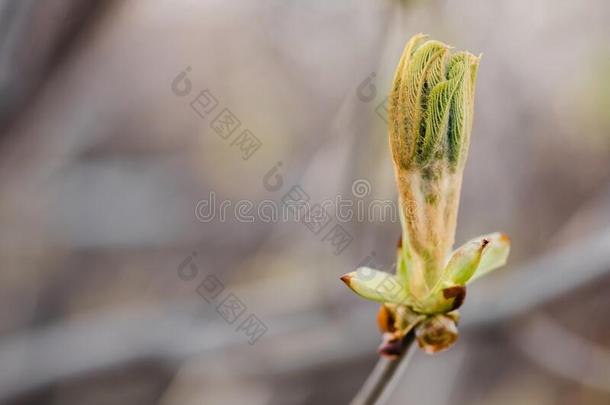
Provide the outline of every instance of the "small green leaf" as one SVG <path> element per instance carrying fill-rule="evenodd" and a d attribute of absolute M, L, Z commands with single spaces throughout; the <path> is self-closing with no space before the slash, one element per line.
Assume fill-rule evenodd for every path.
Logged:
<path fill-rule="evenodd" d="M 363 298 L 382 303 L 390 303 L 406 305 L 412 305 L 412 300 L 408 292 L 399 281 L 397 277 L 388 273 L 366 267 L 362 267 L 355 271 L 344 275 L 340 278 L 346 285 Z"/>
<path fill-rule="evenodd" d="M 453 285 L 465 285 L 467 281 L 471 278 L 479 266 L 484 251 L 489 244 L 489 240 L 485 238 L 477 238 L 466 243 L 454 251 L 445 269 L 442 282 L 448 286 Z"/>
<path fill-rule="evenodd" d="M 471 240 L 455 250 L 445 268 L 442 276 L 426 298 L 413 307 L 420 312 L 429 314 L 446 312 L 455 309 L 460 306 L 464 298 L 465 292 L 464 285 L 506 263 L 510 247 L 510 240 L 506 235 L 499 233 L 492 233 Z"/>
<path fill-rule="evenodd" d="M 490 272 L 506 264 L 507 259 L 510 251 L 510 246 L 511 242 L 509 237 L 505 234 L 501 233 L 491 233 L 493 234 L 484 235 L 480 238 L 488 239 L 489 243 L 482 255 L 478 268 L 468 282 L 469 283 Z"/>

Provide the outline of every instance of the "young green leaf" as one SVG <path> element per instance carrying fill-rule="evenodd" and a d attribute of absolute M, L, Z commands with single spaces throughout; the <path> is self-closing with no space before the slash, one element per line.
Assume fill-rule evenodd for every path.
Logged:
<path fill-rule="evenodd" d="M 470 241 L 455 250 L 446 266 L 443 278 L 440 282 L 447 286 L 456 285 L 465 285 L 467 281 L 471 278 L 479 266 L 483 254 L 490 241 L 485 238 L 479 238 Z"/>
<path fill-rule="evenodd" d="M 469 283 L 494 270 L 506 264 L 510 249 L 511 242 L 509 237 L 505 234 L 501 233 L 495 233 L 491 234 L 485 235 L 479 238 L 488 240 L 489 242 L 482 255 L 478 268 L 469 280 Z"/>
<path fill-rule="evenodd" d="M 381 303 L 390 303 L 406 305 L 412 305 L 412 300 L 407 290 L 399 281 L 397 277 L 388 273 L 366 267 L 361 267 L 356 271 L 344 275 L 340 278 L 345 284 L 355 292 L 364 298 Z"/>

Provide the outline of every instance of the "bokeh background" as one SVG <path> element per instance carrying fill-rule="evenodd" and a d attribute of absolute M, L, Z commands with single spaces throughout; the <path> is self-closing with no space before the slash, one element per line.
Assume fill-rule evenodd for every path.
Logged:
<path fill-rule="evenodd" d="M 360 203 L 396 198 L 382 105 L 404 43 L 418 31 L 483 56 L 478 82 L 475 121 L 459 216 L 457 243 L 490 231 L 508 232 L 514 244 L 508 266 L 468 289 L 459 343 L 449 351 L 432 357 L 417 352 L 389 404 L 606 404 L 610 403 L 610 3 L 604 0 L 578 2 L 566 0 L 272 1 L 182 1 L 1 0 L 0 17 L 0 403 L 13 404 L 347 404 L 374 365 L 380 337 L 375 325 L 376 306 L 350 293 L 337 277 L 369 259 L 389 271 L 400 226 L 391 220 L 332 221 L 318 234 L 299 221 L 239 221 L 229 208 L 227 218 L 202 221 L 197 208 L 213 194 L 218 201 L 269 201 L 281 207 L 283 198 L 297 185 L 315 202 L 340 196 Z M 226 107 L 241 124 L 232 136 L 214 131 L 214 118 Z M 189 104 L 205 89 L 219 104 L 208 114 L 198 115 Z M 246 160 L 237 138 L 247 128 L 261 144 Z M 242 305 L 240 318 L 227 320 L 222 300 L 237 298 Z M 336 246 L 326 232 L 339 223 L 350 243 Z M 265 332 L 249 335 L 243 323 L 253 313 Z"/>

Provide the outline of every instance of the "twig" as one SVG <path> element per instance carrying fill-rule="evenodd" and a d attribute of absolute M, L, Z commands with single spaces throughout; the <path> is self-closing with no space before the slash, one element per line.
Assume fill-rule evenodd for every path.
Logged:
<path fill-rule="evenodd" d="M 351 402 L 351 405 L 381 405 L 386 401 L 393 390 L 394 386 L 406 369 L 409 361 L 415 350 L 414 342 L 415 338 L 414 332 L 410 331 L 404 338 L 404 351 L 398 359 L 392 360 L 383 357 L 379 359 L 376 365 L 358 393 Z"/>

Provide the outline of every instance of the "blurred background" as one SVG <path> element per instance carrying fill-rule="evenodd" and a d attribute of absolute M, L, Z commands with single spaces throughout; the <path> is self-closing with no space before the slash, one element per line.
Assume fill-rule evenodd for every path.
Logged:
<path fill-rule="evenodd" d="M 385 100 L 393 72 L 405 42 L 418 31 L 483 56 L 478 81 L 475 121 L 460 208 L 457 243 L 493 230 L 507 232 L 514 242 L 508 266 L 471 287 L 462 314 L 460 341 L 451 350 L 431 357 L 418 351 L 390 400 L 390 404 L 609 404 L 610 396 L 610 10 L 609 1 L 526 0 L 312 1 L 184 1 L 0 0 L 0 403 L 14 404 L 347 404 L 375 364 L 380 337 L 375 322 L 376 305 L 356 297 L 337 278 L 365 261 L 390 272 L 400 225 L 390 216 L 340 218 L 331 208 L 316 221 L 275 218 L 289 200 L 307 200 L 313 204 L 342 197 L 355 208 L 395 199 L 395 187 L 386 137 Z"/>

